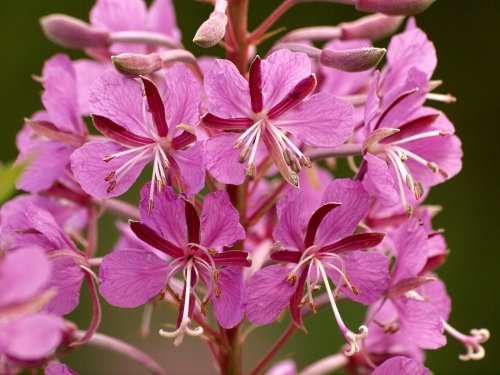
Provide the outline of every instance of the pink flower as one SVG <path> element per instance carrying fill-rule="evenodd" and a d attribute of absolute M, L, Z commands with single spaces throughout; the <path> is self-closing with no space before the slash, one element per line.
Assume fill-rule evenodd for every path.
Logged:
<path fill-rule="evenodd" d="M 157 252 L 144 249 L 121 249 L 105 256 L 100 269 L 101 284 L 99 290 L 106 300 L 113 305 L 123 307 L 135 307 L 145 303 L 170 287 L 180 296 L 181 302 L 176 330 L 172 332 L 160 329 L 161 336 L 175 338 L 176 346 L 181 343 L 185 335 L 200 335 L 204 330 L 200 327 L 193 329 L 189 326 L 196 308 L 204 312 L 205 306 L 210 299 L 219 324 L 226 328 L 231 328 L 238 324 L 243 317 L 243 304 L 244 292 L 240 267 L 250 267 L 247 253 L 243 251 L 222 251 L 223 246 L 229 246 L 245 237 L 244 229 L 239 223 L 239 215 L 230 202 L 227 194 L 223 191 L 207 194 L 204 199 L 202 213 L 200 218 L 192 204 L 175 196 L 170 188 L 155 193 L 155 200 L 157 207 L 151 214 L 148 213 L 149 187 L 147 184 L 141 191 L 141 222 L 130 222 L 130 227 L 137 237 L 157 250 Z M 185 282 L 182 290 L 176 290 L 177 286 L 173 283 L 174 275 L 181 271 Z M 202 281 L 207 287 L 206 295 L 199 301 L 195 290 Z"/>
<path fill-rule="evenodd" d="M 122 194 L 135 182 L 145 165 L 153 160 L 153 173 L 151 179 L 150 210 L 153 206 L 153 191 L 156 187 L 159 191 L 168 184 L 176 187 L 182 192 L 190 196 L 198 192 L 204 185 L 204 161 L 201 143 L 195 144 L 194 126 L 198 123 L 199 111 L 201 103 L 200 86 L 184 65 L 176 65 L 166 73 L 166 90 L 162 97 L 153 82 L 145 78 L 141 78 L 140 82 L 111 71 L 104 73 L 92 86 L 90 100 L 94 124 L 99 131 L 113 141 L 107 142 L 94 141 L 86 144 L 71 155 L 71 165 L 75 177 L 87 193 L 99 198 L 108 198 Z"/>
<path fill-rule="evenodd" d="M 420 362 L 413 359 L 400 356 L 389 359 L 386 361 L 375 370 L 371 375 L 392 375 L 396 374 L 401 375 L 431 375 L 430 371 Z"/>
<path fill-rule="evenodd" d="M 326 288 L 334 314 L 344 339 L 350 345 L 345 355 L 351 355 L 360 350 L 356 340 L 366 337 L 367 331 L 366 326 L 360 326 L 360 334 L 355 334 L 346 327 L 339 313 L 335 300 L 341 292 L 349 298 L 364 304 L 370 304 L 376 301 L 385 290 L 388 284 L 388 258 L 377 252 L 364 252 L 360 250 L 377 246 L 385 236 L 380 233 L 370 233 L 352 234 L 368 211 L 369 198 L 359 182 L 348 180 L 336 180 L 328 186 L 323 196 L 322 205 L 313 214 L 308 222 L 300 192 L 290 194 L 277 205 L 279 222 L 274 232 L 274 237 L 277 241 L 274 246 L 275 250 L 271 255 L 272 260 L 294 264 L 293 269 L 277 265 L 269 266 L 254 274 L 250 280 L 247 289 L 248 298 L 246 310 L 248 321 L 257 324 L 267 324 L 273 322 L 284 308 L 289 305 L 293 321 L 299 327 L 304 328 L 300 308 L 308 302 L 314 311 L 315 307 L 312 292 L 321 280 Z M 331 291 L 328 278 L 336 285 L 335 292 Z M 303 229 L 307 223 L 307 232 L 303 235 Z M 307 291 L 304 297 L 304 287 Z"/>
<path fill-rule="evenodd" d="M 253 179 L 256 174 L 256 158 L 261 141 L 283 177 L 292 185 L 298 186 L 297 174 L 303 165 L 310 166 L 310 161 L 300 150 L 300 146 L 295 145 L 290 136 L 294 135 L 300 143 L 320 147 L 334 147 L 343 143 L 351 135 L 353 124 L 352 120 L 353 112 L 352 105 L 325 92 L 311 95 L 316 86 L 316 77 L 311 72 L 311 65 L 309 59 L 305 54 L 279 50 L 264 60 L 257 56 L 250 67 L 249 81 L 245 80 L 230 61 L 218 59 L 205 78 L 208 112 L 202 119 L 204 126 L 225 132 L 206 141 L 207 167 L 213 176 L 221 182 L 232 184 L 241 184 L 246 176 Z"/>

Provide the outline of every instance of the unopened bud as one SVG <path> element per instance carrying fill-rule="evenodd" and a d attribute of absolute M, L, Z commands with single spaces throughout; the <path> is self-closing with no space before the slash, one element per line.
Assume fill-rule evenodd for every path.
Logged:
<path fill-rule="evenodd" d="M 391 15 L 413 15 L 422 12 L 428 8 L 435 0 L 356 0 L 356 9 L 360 11 L 369 12 L 379 12 Z"/>
<path fill-rule="evenodd" d="M 192 41 L 199 46 L 205 48 L 211 47 L 215 45 L 224 38 L 226 26 L 228 21 L 228 19 L 224 12 L 213 11 L 208 19 L 200 26 L 195 35 Z"/>
<path fill-rule="evenodd" d="M 159 70 L 164 66 L 161 57 L 157 53 L 153 53 L 146 55 L 131 53 L 124 53 L 119 55 L 110 57 L 117 71 L 125 75 L 136 77 L 149 74 Z"/>
<path fill-rule="evenodd" d="M 346 40 L 355 39 L 368 39 L 375 41 L 382 39 L 394 33 L 400 26 L 404 18 L 403 16 L 389 16 L 382 14 L 375 14 L 366 16 L 352 22 L 342 23 L 339 26 L 341 30 L 341 38 Z"/>
<path fill-rule="evenodd" d="M 381 61 L 387 50 L 382 48 L 368 47 L 370 48 L 364 48 L 344 50 L 332 50 L 326 49 L 321 52 L 320 59 L 321 64 L 338 70 L 349 72 L 358 72 L 368 70 L 376 66 Z"/>
<path fill-rule="evenodd" d="M 96 28 L 78 19 L 66 15 L 58 14 L 54 14 L 41 18 L 40 22 L 43 30 L 47 38 L 55 43 L 64 47 L 75 49 L 92 48 L 105 48 L 109 47 L 109 33 L 104 30 Z"/>

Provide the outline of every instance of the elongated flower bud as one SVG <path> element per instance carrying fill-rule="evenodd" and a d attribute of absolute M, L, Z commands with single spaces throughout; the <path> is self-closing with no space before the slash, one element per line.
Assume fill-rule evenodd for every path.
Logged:
<path fill-rule="evenodd" d="M 361 11 L 370 12 L 379 12 L 390 15 L 413 15 L 422 12 L 430 6 L 435 0 L 356 0 L 356 8 Z"/>
<path fill-rule="evenodd" d="M 321 64 L 329 67 L 348 72 L 358 72 L 368 70 L 376 66 L 386 53 L 386 49 L 370 47 L 371 48 L 364 48 L 345 50 L 330 50 L 326 49 L 321 52 L 320 59 Z"/>
<path fill-rule="evenodd" d="M 40 22 L 46 37 L 55 43 L 64 47 L 75 49 L 92 48 L 107 48 L 109 45 L 109 33 L 106 31 L 98 29 L 78 19 L 66 15 L 58 14 L 54 14 L 41 18 Z"/>
<path fill-rule="evenodd" d="M 211 47 L 215 45 L 224 38 L 226 26 L 228 21 L 227 17 L 223 12 L 213 11 L 210 16 L 209 19 L 204 22 L 197 31 L 194 38 L 193 37 L 193 42 L 199 46 L 205 48 Z"/>
<path fill-rule="evenodd" d="M 133 53 L 124 53 L 116 56 L 112 56 L 112 60 L 116 70 L 123 74 L 136 77 L 142 75 L 146 75 L 161 69 L 163 67 L 163 63 L 161 57 L 157 53 L 153 53 L 146 55 L 137 54 Z"/>
<path fill-rule="evenodd" d="M 401 24 L 404 18 L 403 16 L 389 16 L 382 14 L 375 14 L 366 16 L 352 22 L 341 23 L 339 26 L 341 30 L 341 38 L 346 40 L 353 39 L 368 39 L 375 41 L 382 39 L 394 33 Z"/>

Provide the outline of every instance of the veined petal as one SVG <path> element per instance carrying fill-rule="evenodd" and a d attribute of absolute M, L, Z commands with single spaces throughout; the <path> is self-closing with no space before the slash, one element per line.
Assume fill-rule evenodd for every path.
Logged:
<path fill-rule="evenodd" d="M 314 95 L 303 101 L 290 111 L 276 119 L 271 121 L 275 125 L 293 134 L 307 144 L 318 147 L 335 147 L 343 144 L 352 133 L 354 122 L 354 110 L 352 105 L 346 101 L 338 98 L 329 93 L 323 92 Z"/>
<path fill-rule="evenodd" d="M 402 375 L 430 375 L 431 373 L 422 363 L 414 359 L 402 356 L 398 356 L 386 360 L 383 364 L 376 368 L 372 375 L 391 375 L 395 374 Z"/>
<path fill-rule="evenodd" d="M 144 30 L 146 15 L 146 6 L 144 1 L 140 0 L 129 0 L 125 2 L 121 0 L 98 0 L 90 12 L 90 20 L 93 26 L 97 26 L 112 31 L 137 30 Z"/>
<path fill-rule="evenodd" d="M 141 190 L 140 208 L 141 216 L 141 222 L 156 232 L 164 239 L 170 242 L 180 248 L 184 248 L 187 244 L 187 232 L 185 214 L 185 207 L 184 202 L 175 195 L 170 187 L 164 188 L 161 193 L 155 189 L 153 198 L 154 200 L 154 209 L 149 213 L 149 201 L 150 183 L 147 183 Z"/>
<path fill-rule="evenodd" d="M 425 284 L 418 289 L 418 293 L 436 309 L 443 320 L 448 321 L 451 310 L 451 300 L 447 292 L 446 287 L 443 281 L 439 278 L 435 278 L 434 281 Z"/>
<path fill-rule="evenodd" d="M 78 375 L 77 373 L 73 371 L 70 367 L 64 364 L 60 363 L 51 363 L 50 365 L 45 368 L 45 370 L 44 375 Z"/>
<path fill-rule="evenodd" d="M 198 142 L 186 150 L 180 150 L 173 152 L 171 156 L 175 160 L 181 172 L 181 178 L 187 187 L 186 196 L 190 197 L 202 190 L 205 185 L 205 175 L 206 163 L 204 149 L 204 142 Z"/>
<path fill-rule="evenodd" d="M 311 75 L 311 65 L 309 57 L 303 53 L 292 52 L 286 49 L 281 49 L 271 54 L 261 62 L 262 88 L 264 107 L 268 111 L 281 101 L 299 82 Z"/>
<path fill-rule="evenodd" d="M 234 64 L 226 60 L 217 59 L 212 65 L 212 69 L 205 75 L 204 85 L 207 98 L 207 105 L 208 111 L 216 116 L 223 118 L 246 118 L 251 117 L 251 103 L 248 83 L 240 74 Z"/>
<path fill-rule="evenodd" d="M 317 245 L 326 245 L 352 234 L 361 220 L 367 215 L 369 207 L 369 195 L 363 188 L 361 182 L 348 179 L 339 179 L 333 181 L 326 189 L 322 199 L 323 203 L 332 202 L 340 202 L 341 206 L 330 212 L 323 220 L 318 229 L 315 241 Z"/>
<path fill-rule="evenodd" d="M 307 219 L 305 213 L 305 209 L 301 191 L 296 192 L 292 192 L 279 201 L 277 205 L 278 223 L 273 233 L 273 238 L 287 247 L 301 251 L 305 250 L 304 243 L 303 229 L 307 223 Z"/>
<path fill-rule="evenodd" d="M 170 131 L 175 134 L 174 127 L 180 124 L 188 124 L 192 126 L 197 126 L 199 122 L 199 118 L 201 113 L 201 93 L 202 89 L 199 80 L 195 78 L 192 72 L 184 64 L 176 64 L 165 72 L 165 85 L 164 102 L 170 125 Z"/>
<path fill-rule="evenodd" d="M 244 309 L 245 291 L 242 274 L 242 270 L 234 267 L 228 267 L 222 269 L 219 273 L 217 285 L 220 290 L 220 294 L 217 298 L 214 291 L 210 297 L 216 319 L 223 328 L 229 329 L 234 327 L 240 323 L 244 315 Z"/>
<path fill-rule="evenodd" d="M 128 149 L 114 142 L 100 142 L 99 141 L 86 143 L 85 145 L 74 151 L 70 158 L 71 162 L 71 168 L 75 177 L 85 191 L 92 196 L 99 198 L 108 198 L 120 195 L 129 189 L 131 185 L 135 182 L 145 165 L 152 160 L 152 154 L 148 152 L 130 165 L 130 168 L 125 167 L 120 173 L 110 180 L 108 176 L 114 171 L 116 171 L 141 153 L 141 151 L 120 156 L 104 162 L 105 157 L 122 152 Z M 112 181 L 117 181 L 111 189 Z"/>
<path fill-rule="evenodd" d="M 131 250 L 114 251 L 104 257 L 100 269 L 100 276 L 103 282 L 99 287 L 100 292 L 107 302 L 115 306 L 122 307 L 136 307 L 145 303 L 160 293 L 164 286 L 168 269 L 168 263 L 151 252 L 142 250 Z"/>
<path fill-rule="evenodd" d="M 311 73 L 311 75 L 299 81 L 295 87 L 279 102 L 270 109 L 268 115 L 269 119 L 274 119 L 279 118 L 295 107 L 314 91 L 317 83 L 315 75 Z"/>
<path fill-rule="evenodd" d="M 201 244 L 208 248 L 223 246 L 229 246 L 233 244 L 237 241 L 245 238 L 245 232 L 239 221 L 239 213 L 233 206 L 230 201 L 227 192 L 223 191 L 210 193 L 205 196 L 203 202 L 203 208 L 201 218 Z"/>
<path fill-rule="evenodd" d="M 313 245 L 317 230 L 323 219 L 327 214 L 335 208 L 340 206 L 342 204 L 333 202 L 330 202 L 323 205 L 314 212 L 311 217 L 309 221 L 304 242 L 305 249 Z"/>
<path fill-rule="evenodd" d="M 228 133 L 223 133 L 210 138 L 206 141 L 205 146 L 207 161 L 207 168 L 209 171 L 219 182 L 227 184 L 239 185 L 243 183 L 245 179 L 245 166 L 237 161 L 242 150 L 233 148 L 239 136 L 238 134 Z"/>
<path fill-rule="evenodd" d="M 96 80 L 91 84 L 89 95 L 89 103 L 91 112 L 107 118 L 131 132 L 138 135 L 149 136 L 144 129 L 144 123 L 142 101 L 142 89 L 138 82 L 115 71 L 109 71 L 105 72 Z"/>
<path fill-rule="evenodd" d="M 364 159 L 367 164 L 367 171 L 363 179 L 363 185 L 368 192 L 372 193 L 383 206 L 388 206 L 390 207 L 396 205 L 399 201 L 399 197 L 398 192 L 394 189 L 395 184 L 389 171 L 389 168 L 386 162 L 378 157 L 368 153 L 369 154 L 364 155 Z"/>
<path fill-rule="evenodd" d="M 154 0 L 148 10 L 146 26 L 148 30 L 158 32 L 166 35 L 177 41 L 181 41 L 181 33 L 177 26 L 175 10 L 172 0 Z"/>
<path fill-rule="evenodd" d="M 88 59 L 80 59 L 72 62 L 75 70 L 79 110 L 81 115 L 87 116 L 90 114 L 89 99 L 90 88 L 92 83 L 103 73 L 110 68 L 109 64 Z"/>
<path fill-rule="evenodd" d="M 247 288 L 247 300 L 245 309 L 248 321 L 254 324 L 269 324 L 275 321 L 279 314 L 289 303 L 292 296 L 296 289 L 287 279 L 291 269 L 276 265 L 272 265 L 264 268 L 253 275 L 249 281 Z"/>

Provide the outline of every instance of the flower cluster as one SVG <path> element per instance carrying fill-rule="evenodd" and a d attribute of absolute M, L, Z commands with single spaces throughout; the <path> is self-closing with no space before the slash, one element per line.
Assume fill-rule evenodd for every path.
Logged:
<path fill-rule="evenodd" d="M 252 326 L 271 324 L 289 313 L 290 327 L 261 361 L 255 364 L 250 374 L 262 373 L 296 327 L 306 332 L 305 317 L 330 307 L 345 344 L 339 351 L 299 371 L 290 359 L 269 369 L 269 374 L 324 374 L 342 367 L 351 374 L 430 374 L 423 364 L 426 351 L 446 345 L 445 333 L 463 343 L 467 349 L 461 360 L 482 359 L 488 330 L 474 328 L 468 336 L 450 326 L 451 303 L 443 281 L 435 273 L 449 255 L 443 232 L 432 228 L 432 220 L 439 209 L 423 202 L 432 187 L 453 177 L 461 170 L 462 148 L 453 125 L 444 113 L 432 107 L 432 101 L 454 102 L 453 96 L 433 92 L 441 83 L 432 77 L 437 63 L 435 48 L 411 17 L 402 32 L 393 36 L 386 50 L 371 44 L 397 31 L 404 18 L 422 11 L 433 1 L 341 0 L 367 12 L 381 12 L 336 26 L 310 27 L 292 31 L 278 39 L 267 54 L 255 54 L 261 42 L 277 34 L 269 29 L 285 11 L 299 1 L 287 0 L 250 34 L 246 29 L 248 1 L 213 0 L 214 10 L 195 35 L 194 42 L 205 48 L 220 44 L 229 58 L 195 57 L 183 47 L 171 0 L 154 0 L 148 10 L 143 0 L 97 0 L 88 23 L 63 15 L 50 15 L 40 21 L 48 38 L 65 47 L 85 50 L 90 59 L 72 61 L 63 53 L 46 60 L 41 77 L 43 110 L 31 115 L 18 135 L 19 163 L 28 163 L 16 187 L 27 192 L 5 203 L 0 210 L 0 372 L 9 374 L 26 369 L 44 368 L 47 375 L 76 373 L 59 361 L 78 345 L 93 344 L 129 355 L 157 374 L 165 373 L 155 360 L 128 344 L 98 332 L 101 319 L 100 296 L 111 305 L 124 308 L 145 306 L 141 332 L 147 336 L 154 308 L 161 302 L 178 310 L 178 319 L 158 331 L 179 346 L 187 336 L 201 336 L 207 343 L 220 373 L 241 373 L 241 347 Z M 125 220 L 117 223 L 119 239 L 112 251 L 100 247 L 97 235 L 101 216 L 109 212 Z M 83 282 L 91 293 L 92 309 L 89 327 L 81 331 L 65 317 L 78 306 Z M 347 327 L 342 317 L 342 301 L 349 299 L 367 307 L 366 317 L 357 328 Z M 146 175 L 138 206 L 117 198 L 142 181 L 141 175 Z M 347 158 L 352 178 L 333 178 L 337 159 Z M 385 66 L 376 69 L 385 54 Z"/>

